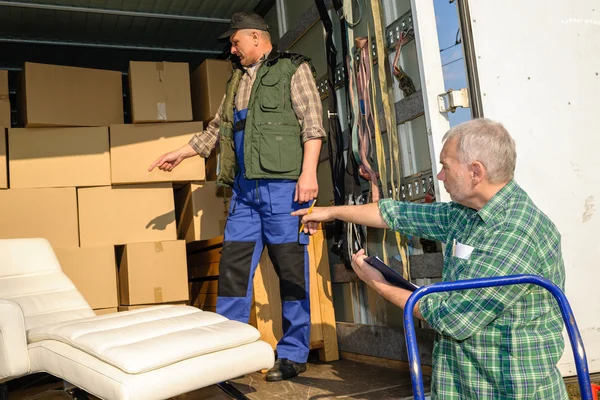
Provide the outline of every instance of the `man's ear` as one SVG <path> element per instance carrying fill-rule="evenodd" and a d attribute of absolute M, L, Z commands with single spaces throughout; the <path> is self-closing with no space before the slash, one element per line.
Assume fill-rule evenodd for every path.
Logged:
<path fill-rule="evenodd" d="M 472 180 L 474 185 L 479 183 L 484 179 L 486 172 L 484 165 L 480 162 L 478 161 L 474 161 L 471 165 L 471 174 Z"/>

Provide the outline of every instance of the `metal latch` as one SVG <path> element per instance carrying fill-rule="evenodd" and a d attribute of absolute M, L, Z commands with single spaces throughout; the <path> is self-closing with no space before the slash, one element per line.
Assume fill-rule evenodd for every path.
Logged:
<path fill-rule="evenodd" d="M 438 107 L 440 112 L 454 112 L 458 107 L 469 108 L 470 104 L 468 90 L 465 88 L 457 90 L 451 89 L 444 93 L 438 95 Z"/>

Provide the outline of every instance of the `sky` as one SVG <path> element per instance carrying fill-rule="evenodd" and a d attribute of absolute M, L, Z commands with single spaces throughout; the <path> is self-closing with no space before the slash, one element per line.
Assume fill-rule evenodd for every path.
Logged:
<path fill-rule="evenodd" d="M 449 3 L 449 0 L 434 0 L 434 4 L 438 34 L 438 38 L 440 49 L 448 49 L 441 52 L 441 58 L 443 67 L 444 81 L 446 90 L 451 89 L 459 89 L 467 87 L 467 81 L 462 48 L 462 44 L 452 47 L 456 41 L 456 37 L 459 26 L 456 3 Z M 458 108 L 455 113 L 448 113 L 449 117 L 450 125 L 453 126 L 465 121 L 471 119 L 470 109 Z"/>

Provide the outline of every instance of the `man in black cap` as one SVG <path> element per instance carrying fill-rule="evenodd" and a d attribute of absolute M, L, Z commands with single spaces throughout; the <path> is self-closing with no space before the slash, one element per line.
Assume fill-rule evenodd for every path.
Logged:
<path fill-rule="evenodd" d="M 170 171 L 186 158 L 196 155 L 208 157 L 219 139 L 220 148 L 218 185 L 232 187 L 233 191 L 225 232 L 219 272 L 217 312 L 233 320 L 248 322 L 251 304 L 254 273 L 265 245 L 279 278 L 282 307 L 283 336 L 277 346 L 278 360 L 266 376 L 267 381 L 277 381 L 294 377 L 305 370 L 309 351 L 310 322 L 308 236 L 299 230 L 301 221 L 290 212 L 308 207 L 318 195 L 317 167 L 324 131 L 322 124 L 322 106 L 316 86 L 314 70 L 309 59 L 297 54 L 280 53 L 272 46 L 268 24 L 256 13 L 234 13 L 229 29 L 221 37 L 230 39 L 234 72 L 228 83 L 225 97 L 217 114 L 205 131 L 195 134 L 188 145 L 160 157 L 150 166 Z"/>

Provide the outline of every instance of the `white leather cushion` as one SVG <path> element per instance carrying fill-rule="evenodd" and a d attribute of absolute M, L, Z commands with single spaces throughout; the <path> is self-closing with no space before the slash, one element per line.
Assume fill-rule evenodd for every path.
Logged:
<path fill-rule="evenodd" d="M 95 315 L 91 308 L 70 280 L 62 271 L 50 243 L 45 239 L 1 239 L 0 244 L 0 298 L 11 300 L 19 304 L 25 317 L 25 324 L 28 329 L 69 320 L 74 320 Z"/>
<path fill-rule="evenodd" d="M 270 345 L 262 341 L 258 341 L 245 345 L 192 358 L 141 374 L 129 374 L 67 344 L 52 340 L 34 343 L 29 346 L 32 373 L 43 372 L 59 377 L 101 399 L 120 400 L 163 400 L 207 386 L 263 369 L 271 368 L 274 363 L 274 352 Z M 181 399 L 191 399 L 191 396 L 182 396 Z"/>
<path fill-rule="evenodd" d="M 33 343 L 45 340 L 55 340 L 68 344 L 100 359 L 128 373 L 136 374 L 154 370 L 190 358 L 239 346 L 257 341 L 261 335 L 254 327 L 235 321 L 231 321 L 215 313 L 204 312 L 194 307 L 184 306 L 160 306 L 106 315 L 49 325 L 28 331 L 28 342 Z"/>

